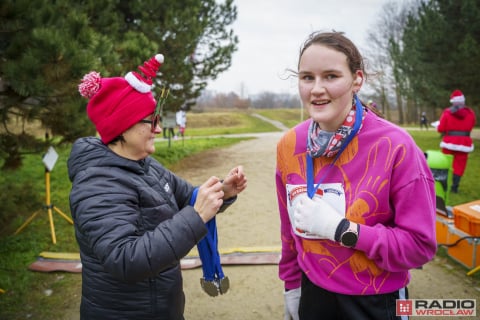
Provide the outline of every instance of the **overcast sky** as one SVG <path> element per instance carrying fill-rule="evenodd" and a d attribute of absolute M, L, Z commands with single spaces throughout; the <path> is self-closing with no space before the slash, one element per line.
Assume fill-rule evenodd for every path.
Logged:
<path fill-rule="evenodd" d="M 286 77 L 285 69 L 290 68 L 296 70 L 300 46 L 311 32 L 316 30 L 329 31 L 342 31 L 361 49 L 366 46 L 366 32 L 374 23 L 383 5 L 390 0 L 235 0 L 238 12 L 237 20 L 232 26 L 239 39 L 238 49 L 233 55 L 231 68 L 222 74 L 214 81 L 209 83 L 207 89 L 220 93 L 234 92 L 244 97 L 266 91 L 278 93 L 287 93 L 296 94 L 296 79 L 281 80 Z"/>

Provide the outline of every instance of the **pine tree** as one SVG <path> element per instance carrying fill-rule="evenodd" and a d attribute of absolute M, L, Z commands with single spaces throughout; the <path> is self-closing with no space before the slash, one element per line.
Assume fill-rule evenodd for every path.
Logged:
<path fill-rule="evenodd" d="M 176 109 L 185 102 L 195 101 L 208 82 L 229 67 L 238 41 L 236 37 L 228 27 L 236 18 L 236 10 L 232 0 L 219 4 L 212 0 L 181 0 L 177 1 L 157 0 L 132 1 L 122 0 L 77 0 L 4 0 L 0 5 L 0 18 L 2 29 L 0 44 L 0 114 L 2 125 L 0 132 L 0 158 L 4 159 L 3 168 L 14 168 L 21 165 L 21 153 L 26 152 L 43 152 L 46 146 L 44 140 L 38 140 L 26 128 L 19 133 L 13 129 L 35 120 L 40 121 L 43 127 L 61 142 L 70 142 L 81 136 L 94 133 L 94 128 L 88 119 L 85 111 L 86 101 L 78 95 L 77 86 L 82 76 L 93 69 L 105 76 L 118 76 L 132 70 L 159 51 L 165 55 L 165 63 L 160 72 L 161 86 L 169 86 L 173 93 L 167 108 Z"/>
<path fill-rule="evenodd" d="M 404 46 L 401 63 L 411 85 L 411 92 L 425 105 L 440 108 L 446 107 L 450 93 L 455 89 L 460 89 L 468 98 L 470 104 L 478 104 L 480 100 L 477 89 L 480 84 L 480 78 L 476 75 L 476 71 L 480 66 L 480 23 L 478 19 L 480 12 L 480 3 L 476 0 L 453 1 L 449 0 L 431 0 L 421 4 L 416 13 L 411 15 L 410 19 L 405 29 L 403 42 Z"/>

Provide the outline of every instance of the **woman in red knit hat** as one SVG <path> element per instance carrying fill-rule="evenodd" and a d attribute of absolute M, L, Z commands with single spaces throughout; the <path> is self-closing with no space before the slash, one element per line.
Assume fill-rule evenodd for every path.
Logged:
<path fill-rule="evenodd" d="M 130 72 L 124 77 L 102 78 L 98 72 L 92 72 L 86 75 L 79 86 L 80 94 L 88 99 L 87 112 L 101 138 L 91 137 L 80 138 L 73 145 L 68 162 L 69 177 L 72 182 L 70 204 L 82 265 L 82 294 L 80 310 L 80 319 L 183 319 L 185 300 L 182 284 L 180 261 L 194 246 L 202 242 L 210 233 L 209 223 L 215 220 L 215 215 L 228 207 L 245 188 L 247 182 L 242 166 L 234 167 L 223 181 L 213 175 L 199 187 L 195 187 L 168 170 L 150 156 L 155 150 L 154 139 L 161 131 L 161 110 L 168 94 L 164 89 L 157 104 L 151 92 L 152 79 L 163 62 L 163 55 L 157 55 L 139 67 L 140 73 Z"/>
<path fill-rule="evenodd" d="M 437 129 L 442 135 L 442 140 L 440 144 L 443 153 L 453 155 L 453 180 L 451 188 L 452 192 L 457 193 L 460 181 L 464 173 L 467 164 L 468 154 L 474 150 L 473 141 L 470 134 L 475 124 L 476 119 L 473 110 L 465 105 L 465 98 L 463 94 L 460 90 L 454 90 L 450 97 L 451 106 L 443 111 Z"/>

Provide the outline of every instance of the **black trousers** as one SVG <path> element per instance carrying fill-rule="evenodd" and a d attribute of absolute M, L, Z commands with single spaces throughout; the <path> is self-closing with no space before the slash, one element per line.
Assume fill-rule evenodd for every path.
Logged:
<path fill-rule="evenodd" d="M 400 298 L 404 299 L 408 299 L 408 292 L 406 288 L 391 293 L 374 295 L 346 295 L 331 292 L 319 287 L 314 284 L 303 274 L 302 281 L 300 305 L 299 306 L 299 315 L 301 320 L 377 320 L 393 320 L 408 319 L 405 317 L 396 316 L 396 300 Z"/>

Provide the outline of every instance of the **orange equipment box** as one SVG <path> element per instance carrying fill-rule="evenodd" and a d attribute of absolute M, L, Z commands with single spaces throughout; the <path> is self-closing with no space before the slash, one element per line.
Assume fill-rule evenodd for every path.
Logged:
<path fill-rule="evenodd" d="M 448 241 L 448 236 L 449 228 L 454 225 L 454 220 L 446 217 L 442 214 L 437 213 L 436 216 L 436 236 L 437 244 L 446 244 Z"/>
<path fill-rule="evenodd" d="M 453 207 L 454 221 L 455 226 L 459 229 L 471 235 L 476 237 L 480 236 L 480 199 L 475 201 L 459 205 Z"/>
<path fill-rule="evenodd" d="M 469 268 L 474 268 L 480 265 L 480 238 L 476 238 L 460 230 L 453 225 L 448 226 L 447 243 L 450 244 L 456 244 L 447 248 L 447 252 L 449 256 L 466 267 Z"/>

